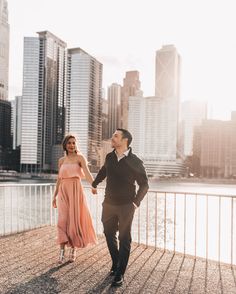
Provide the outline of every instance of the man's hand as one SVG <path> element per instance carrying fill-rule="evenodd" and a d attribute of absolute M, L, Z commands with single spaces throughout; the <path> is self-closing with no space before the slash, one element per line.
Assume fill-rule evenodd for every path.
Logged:
<path fill-rule="evenodd" d="M 133 204 L 136 210 L 138 207 L 138 206 L 133 202 Z"/>
<path fill-rule="evenodd" d="M 95 194 L 93 195 L 97 194 L 97 188 L 92 187 L 91 190 L 92 194 Z"/>

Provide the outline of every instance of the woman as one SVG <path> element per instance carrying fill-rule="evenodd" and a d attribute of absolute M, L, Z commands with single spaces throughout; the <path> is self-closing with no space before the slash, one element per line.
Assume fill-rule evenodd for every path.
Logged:
<path fill-rule="evenodd" d="M 70 247 L 69 259 L 72 263 L 76 258 L 76 248 L 81 248 L 85 247 L 89 244 L 96 244 L 97 240 L 91 217 L 87 205 L 86 200 L 81 183 L 81 178 L 85 176 L 86 180 L 92 185 L 93 178 L 88 168 L 86 160 L 82 154 L 77 151 L 75 135 L 67 135 L 62 142 L 63 149 L 66 153 L 65 157 L 60 158 L 58 164 L 59 172 L 53 199 L 53 207 L 56 208 L 58 203 L 58 236 L 57 243 L 60 244 L 59 264 L 63 262 L 65 257 L 65 245 Z"/>

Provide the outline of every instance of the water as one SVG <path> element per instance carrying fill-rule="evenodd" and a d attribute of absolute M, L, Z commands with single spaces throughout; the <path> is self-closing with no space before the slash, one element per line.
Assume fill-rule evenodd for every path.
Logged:
<path fill-rule="evenodd" d="M 219 260 L 229 263 L 232 261 L 236 265 L 236 199 L 229 198 L 207 197 L 204 194 L 231 195 L 236 195 L 236 184 L 202 183 L 176 182 L 164 181 L 150 181 L 150 191 L 157 190 L 161 193 L 157 194 L 151 192 L 143 201 L 140 208 L 136 211 L 132 229 L 133 240 L 139 242 L 150 245 L 156 246 L 203 257 L 207 255 L 209 259 Z M 28 229 L 37 227 L 41 225 L 48 225 L 57 221 L 57 217 L 56 210 L 51 211 L 51 196 L 53 192 L 53 188 L 49 186 L 41 188 L 37 187 L 0 187 L 0 234 Z M 89 188 L 85 188 L 86 196 L 97 232 L 101 234 L 103 230 L 100 219 L 103 196 L 103 192 L 101 189 L 98 196 L 92 195 Z M 19 182 L 7 182 L 6 185 L 11 184 L 43 184 L 48 182 L 48 180 L 22 180 Z M 176 198 L 174 196 L 174 192 L 179 192 Z M 195 192 L 202 195 L 195 196 Z M 186 197 L 183 192 L 187 193 Z M 5 206 L 5 210 L 1 209 Z"/>
<path fill-rule="evenodd" d="M 204 182 L 182 182 L 154 181 L 150 181 L 150 190 L 154 189 L 160 191 L 184 192 L 196 193 L 201 194 L 201 193 L 206 194 L 228 195 L 236 195 L 236 181 L 233 182 L 235 183 L 227 184 L 222 184 L 215 182 L 210 183 Z"/>
<path fill-rule="evenodd" d="M 167 181 L 149 180 L 150 190 L 166 191 L 179 192 L 204 193 L 210 194 L 229 195 L 236 195 L 236 180 L 228 184 L 221 183 L 217 182 L 203 182 L 195 182 L 173 181 Z M 17 181 L 0 181 L 0 184 L 26 184 L 55 183 L 55 180 L 43 179 L 22 179 Z M 82 181 L 86 185 L 88 185 L 86 181 Z M 104 186 L 104 183 L 101 183 L 100 186 Z"/>

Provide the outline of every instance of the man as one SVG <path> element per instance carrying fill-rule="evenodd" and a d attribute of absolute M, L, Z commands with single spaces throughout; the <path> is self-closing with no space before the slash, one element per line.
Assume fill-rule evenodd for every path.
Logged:
<path fill-rule="evenodd" d="M 112 285 L 115 286 L 121 286 L 123 283 L 124 275 L 128 262 L 131 246 L 131 227 L 135 209 L 137 208 L 147 192 L 149 187 L 146 173 L 142 161 L 134 154 L 129 146 L 132 140 L 132 136 L 127 130 L 118 128 L 112 136 L 111 143 L 114 150 L 107 154 L 104 164 L 98 173 L 92 185 L 93 187 L 92 192 L 97 194 L 96 186 L 106 178 L 107 180 L 105 191 L 105 198 L 103 203 L 102 218 L 107 245 L 112 259 L 112 267 L 110 273 L 114 278 Z M 119 249 L 116 235 L 117 231 L 119 232 Z M 139 188 L 136 193 L 136 189 L 135 182 L 137 182 Z"/>

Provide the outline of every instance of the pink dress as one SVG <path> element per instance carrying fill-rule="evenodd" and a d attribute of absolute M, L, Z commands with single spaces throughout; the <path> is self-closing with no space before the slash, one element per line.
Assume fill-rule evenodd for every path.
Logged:
<path fill-rule="evenodd" d="M 68 246 L 80 248 L 86 247 L 89 244 L 96 244 L 97 240 L 90 213 L 87 204 L 82 185 L 81 184 L 81 177 L 83 177 L 83 171 L 78 163 L 63 163 L 60 168 L 59 172 L 59 176 L 60 182 L 58 194 L 58 235 L 57 244 L 66 243 Z"/>

